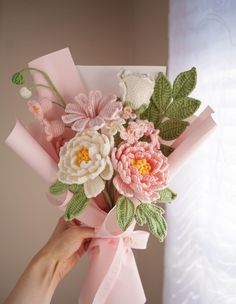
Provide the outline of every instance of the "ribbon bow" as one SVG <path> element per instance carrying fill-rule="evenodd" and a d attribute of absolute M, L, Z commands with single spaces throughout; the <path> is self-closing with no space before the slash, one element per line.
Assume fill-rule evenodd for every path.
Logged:
<path fill-rule="evenodd" d="M 79 304 L 110 304 L 131 303 L 142 304 L 146 302 L 146 299 L 140 278 L 132 249 L 146 249 L 149 233 L 144 231 L 134 231 L 135 223 L 131 224 L 129 228 L 124 232 L 118 227 L 116 219 L 115 207 L 107 214 L 99 208 L 93 199 L 83 212 L 77 219 L 84 225 L 95 228 L 95 238 L 92 240 L 88 249 L 89 263 L 89 267 L 81 291 L 79 299 Z M 55 198 L 55 196 L 48 195 L 50 201 L 60 209 L 65 210 L 67 203 L 73 195 L 69 190 L 65 195 L 61 195 L 61 197 Z"/>

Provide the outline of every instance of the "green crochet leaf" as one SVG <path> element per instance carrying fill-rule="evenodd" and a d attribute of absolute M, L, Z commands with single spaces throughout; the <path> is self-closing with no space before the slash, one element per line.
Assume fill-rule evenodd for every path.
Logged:
<path fill-rule="evenodd" d="M 141 225 L 148 223 L 147 224 L 151 233 L 155 236 L 158 237 L 161 242 L 164 240 L 167 234 L 167 224 L 163 216 L 164 210 L 160 207 L 153 204 L 149 204 L 141 203 L 136 209 L 135 218 L 138 224 Z"/>
<path fill-rule="evenodd" d="M 180 135 L 186 128 L 189 124 L 187 121 L 182 121 L 171 119 L 169 120 L 167 120 L 162 123 L 161 124 L 159 128 L 160 132 L 159 134 L 162 139 L 165 140 L 172 140 L 180 136 Z"/>
<path fill-rule="evenodd" d="M 197 80 L 197 74 L 196 69 L 194 66 L 192 69 L 181 73 L 177 76 L 174 82 L 173 86 L 172 95 L 175 101 L 176 98 L 177 99 L 188 96 L 193 90 L 195 88 Z"/>
<path fill-rule="evenodd" d="M 168 118 L 180 119 L 179 120 L 185 119 L 191 116 L 196 112 L 199 107 L 201 103 L 202 102 L 198 100 L 193 98 L 188 97 L 184 97 L 184 98 L 177 99 L 173 102 L 170 105 L 165 113 Z"/>
<path fill-rule="evenodd" d="M 59 195 L 68 190 L 70 186 L 70 185 L 65 184 L 58 180 L 52 184 L 49 188 L 49 192 L 54 195 Z"/>
<path fill-rule="evenodd" d="M 19 72 L 16 72 L 12 77 L 12 83 L 17 84 L 15 85 L 20 85 L 24 84 L 25 80 L 23 74 Z"/>
<path fill-rule="evenodd" d="M 150 231 L 155 237 L 159 238 L 160 242 L 163 242 L 167 235 L 167 224 L 163 216 L 155 216 L 157 217 L 152 217 L 148 218 L 147 223 Z"/>
<path fill-rule="evenodd" d="M 176 198 L 177 196 L 177 194 L 173 192 L 170 188 L 166 188 L 157 192 L 160 194 L 160 198 L 157 201 L 157 202 L 164 203 L 170 202 Z"/>
<path fill-rule="evenodd" d="M 64 218 L 67 222 L 68 221 L 72 220 L 82 212 L 88 204 L 89 200 L 86 196 L 83 191 L 80 192 L 75 194 L 69 202 L 66 209 L 64 216 Z"/>
<path fill-rule="evenodd" d="M 69 185 L 69 190 L 74 193 L 77 193 L 83 191 L 83 185 L 73 184 L 71 185 Z"/>
<path fill-rule="evenodd" d="M 135 213 L 135 207 L 132 201 L 127 198 L 123 196 L 122 196 L 118 198 L 116 205 L 116 215 L 117 221 L 121 229 L 124 231 L 128 228 L 132 221 L 134 217 Z"/>
<path fill-rule="evenodd" d="M 168 145 L 161 144 L 160 147 L 160 149 L 164 156 L 168 157 L 174 150 L 175 149 L 170 146 L 166 146 Z"/>
<path fill-rule="evenodd" d="M 161 115 L 160 111 L 154 103 L 154 102 L 151 98 L 151 101 L 148 108 L 147 107 L 146 111 L 141 114 L 141 119 L 146 119 L 154 123 L 155 127 L 159 124 Z"/>
<path fill-rule="evenodd" d="M 142 205 L 142 204 L 140 205 L 136 208 L 135 217 L 136 222 L 141 226 L 142 226 L 147 223 L 146 215 L 145 214 L 142 209 L 143 208 L 138 207 L 140 206 Z"/>
<path fill-rule="evenodd" d="M 154 92 L 152 96 L 152 99 L 157 108 L 161 111 L 165 111 L 168 105 L 170 104 L 172 95 L 171 92 L 171 85 L 169 81 L 165 75 L 161 72 L 160 72 L 157 77 L 155 83 Z"/>

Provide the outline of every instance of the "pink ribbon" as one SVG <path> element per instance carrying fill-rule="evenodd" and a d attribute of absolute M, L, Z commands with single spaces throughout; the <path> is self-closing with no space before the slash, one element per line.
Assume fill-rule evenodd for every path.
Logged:
<path fill-rule="evenodd" d="M 146 302 L 145 296 L 133 254 L 132 248 L 145 249 L 146 247 L 149 234 L 143 231 L 134 231 L 135 222 L 132 224 L 126 232 L 122 232 L 116 223 L 115 207 L 108 214 L 101 210 L 93 200 L 78 218 L 83 224 L 96 229 L 96 238 L 92 240 L 88 252 L 90 261 L 89 266 L 79 300 L 80 304 L 124 304 L 129 303 L 142 304 Z M 49 182 L 53 182 L 56 178 L 57 174 L 57 160 L 51 146 L 40 140 L 36 134 L 32 129 L 28 130 L 23 127 L 18 120 L 16 125 L 6 140 L 6 142 L 14 151 L 44 179 Z M 31 62 L 29 66 L 45 71 L 49 75 L 66 102 L 73 100 L 74 96 L 81 92 L 86 92 L 85 88 L 68 49 L 64 49 L 39 58 Z M 170 168 L 170 180 L 180 169 L 189 156 L 213 129 L 216 125 L 211 116 L 212 111 L 209 107 L 198 117 L 197 117 L 188 129 L 173 145 L 176 148 L 169 158 Z M 48 195 L 49 200 L 60 209 L 64 210 L 68 202 L 72 196 L 72 193 L 69 192 L 57 198 Z M 38 94 L 40 98 L 52 98 L 51 92 L 42 88 L 38 88 Z M 43 83 L 44 81 L 41 74 L 36 72 L 32 73 L 33 81 Z"/>
<path fill-rule="evenodd" d="M 142 304 L 146 302 L 145 295 L 137 268 L 132 248 L 139 249 L 146 249 L 149 233 L 144 231 L 134 231 L 135 222 L 124 232 L 121 231 L 117 224 L 115 212 L 115 207 L 107 214 L 98 207 L 96 202 L 93 199 L 81 215 L 77 219 L 83 224 L 90 227 L 94 227 L 96 231 L 95 238 L 92 240 L 88 249 L 89 261 L 89 267 L 81 291 L 79 299 L 79 304 L 107 304 L 112 303 L 116 304 L 125 303 L 131 303 Z M 73 195 L 70 191 L 58 198 L 53 197 L 49 195 L 49 199 L 61 210 L 65 210 L 67 202 Z"/>

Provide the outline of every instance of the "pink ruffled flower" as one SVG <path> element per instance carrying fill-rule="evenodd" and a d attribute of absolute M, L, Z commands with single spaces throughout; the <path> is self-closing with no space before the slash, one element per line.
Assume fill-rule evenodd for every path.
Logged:
<path fill-rule="evenodd" d="M 119 193 L 127 197 L 134 198 L 147 203 L 151 202 L 159 198 L 158 190 L 164 189 L 167 185 L 168 179 L 168 160 L 156 146 L 151 143 L 143 142 L 136 142 L 135 144 L 125 143 L 121 143 L 118 147 L 113 149 L 112 154 L 112 160 L 113 166 L 117 173 L 113 180 L 114 185 Z"/>
<path fill-rule="evenodd" d="M 46 99 L 43 99 L 39 102 L 32 100 L 27 103 L 29 111 L 33 113 L 35 118 L 40 121 L 42 121 L 45 117 L 46 114 L 52 110 L 53 106 L 52 102 L 50 100 Z"/>
<path fill-rule="evenodd" d="M 75 97 L 75 103 L 70 103 L 66 105 L 65 112 L 69 114 L 63 115 L 62 118 L 63 122 L 67 124 L 72 124 L 72 129 L 77 132 L 81 132 L 85 129 L 97 130 L 102 128 L 106 122 L 118 118 L 118 113 L 120 113 L 122 109 L 122 103 L 117 101 L 117 97 L 115 95 L 102 97 L 102 93 L 99 91 L 90 91 L 88 97 L 86 94 L 82 93 Z"/>
<path fill-rule="evenodd" d="M 125 120 L 130 119 L 136 119 L 137 115 L 133 112 L 132 108 L 128 106 L 124 107 L 122 114 L 122 118 L 127 119 Z"/>
<path fill-rule="evenodd" d="M 159 134 L 159 130 L 156 130 L 153 123 L 148 121 L 149 120 L 135 120 L 137 121 L 133 121 L 129 122 L 127 128 L 123 128 L 120 132 L 120 136 L 123 140 L 128 142 L 128 143 L 132 144 L 136 142 L 145 135 L 146 136 L 150 136 L 152 144 L 153 143 L 159 149 L 160 146 L 158 134 Z"/>
<path fill-rule="evenodd" d="M 60 120 L 56 120 L 48 121 L 47 119 L 43 119 L 41 123 L 45 133 L 47 142 L 48 141 L 51 141 L 52 139 L 60 136 L 64 133 L 65 127 L 64 123 Z"/>

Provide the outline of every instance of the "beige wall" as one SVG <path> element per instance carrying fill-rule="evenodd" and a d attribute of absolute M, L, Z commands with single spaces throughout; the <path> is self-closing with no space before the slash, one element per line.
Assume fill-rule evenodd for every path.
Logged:
<path fill-rule="evenodd" d="M 61 214 L 48 203 L 45 197 L 46 184 L 8 148 L 4 144 L 4 140 L 13 126 L 16 116 L 25 121 L 29 121 L 30 117 L 22 100 L 18 95 L 16 88 L 11 85 L 10 80 L 12 73 L 25 66 L 27 62 L 42 55 L 69 45 L 76 64 L 121 65 L 167 65 L 167 26 L 168 4 L 165 0 L 134 1 L 122 0 L 118 1 L 106 0 L 66 1 L 0 0 L 0 74 L 1 126 L 0 130 L 1 156 L 1 202 L 0 221 L 1 225 L 0 234 L 1 239 L 0 280 L 0 301 L 2 301 L 10 290 L 32 256 L 46 241 L 58 218 Z M 157 240 L 151 238 L 147 250 L 136 252 L 137 261 L 149 304 L 156 304 L 161 303 L 163 261 L 163 244 L 159 244 Z M 84 260 L 66 279 L 57 290 L 53 300 L 55 304 L 76 303 L 78 291 L 87 264 Z"/>

